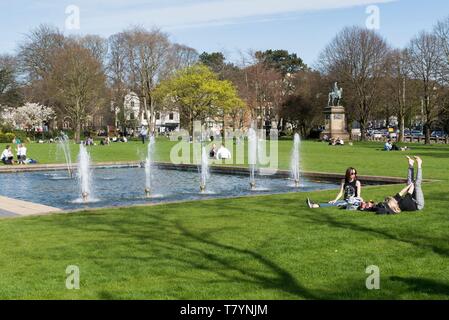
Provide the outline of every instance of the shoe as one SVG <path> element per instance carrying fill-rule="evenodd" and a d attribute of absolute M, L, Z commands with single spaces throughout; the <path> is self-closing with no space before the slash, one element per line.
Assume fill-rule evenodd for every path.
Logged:
<path fill-rule="evenodd" d="M 309 208 L 313 208 L 312 203 L 309 197 L 308 199 L 307 197 L 306 202 Z"/>
<path fill-rule="evenodd" d="M 312 201 L 311 202 L 310 198 L 307 198 L 306 202 L 309 208 L 319 208 L 320 206 Z"/>

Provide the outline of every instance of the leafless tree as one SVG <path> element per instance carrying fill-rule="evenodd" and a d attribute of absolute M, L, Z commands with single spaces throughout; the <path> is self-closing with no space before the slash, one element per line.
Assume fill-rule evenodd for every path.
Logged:
<path fill-rule="evenodd" d="M 129 88 L 128 82 L 129 76 L 129 70 L 127 66 L 127 58 L 126 35 L 123 33 L 118 33 L 109 37 L 108 42 L 109 49 L 108 51 L 106 72 L 111 93 L 111 107 L 114 114 L 119 118 L 114 120 L 116 122 L 124 120 L 124 109 L 119 107 L 123 102 Z M 115 114 L 115 113 L 120 110 L 120 114 Z"/>
<path fill-rule="evenodd" d="M 79 144 L 81 128 L 84 123 L 101 108 L 104 107 L 105 82 L 106 78 L 100 61 L 98 61 L 91 51 L 74 42 L 69 42 L 62 48 L 57 50 L 54 55 L 53 68 L 52 72 L 48 74 L 48 81 L 49 85 L 62 105 L 66 115 L 69 116 L 75 128 L 75 139 Z"/>
<path fill-rule="evenodd" d="M 388 56 L 388 73 L 382 84 L 381 84 L 383 96 L 382 103 L 391 112 L 386 112 L 386 118 L 388 122 L 390 115 L 396 115 L 398 119 L 399 133 L 398 140 L 404 142 L 405 119 L 408 111 L 411 107 L 413 92 L 409 92 L 412 90 L 412 84 L 408 76 L 407 61 L 406 52 L 403 50 L 395 49 L 390 52 Z"/>
<path fill-rule="evenodd" d="M 85 36 L 77 38 L 77 40 L 81 46 L 91 51 L 92 55 L 96 58 L 96 60 L 102 62 L 100 63 L 105 64 L 106 62 L 108 51 L 108 41 L 105 39 L 97 35 L 85 35 Z"/>
<path fill-rule="evenodd" d="M 440 73 L 441 79 L 444 85 L 449 85 L 449 16 L 447 18 L 438 22 L 434 28 L 434 32 L 437 38 L 441 52 L 440 59 Z"/>
<path fill-rule="evenodd" d="M 56 28 L 48 25 L 41 25 L 33 30 L 27 35 L 25 40 L 19 47 L 19 52 L 18 57 L 21 68 L 30 82 L 36 80 L 42 80 L 49 72 L 50 74 L 53 64 L 53 55 L 56 50 L 63 47 L 66 41 L 66 39 L 62 33 Z"/>
<path fill-rule="evenodd" d="M 380 92 L 379 85 L 382 80 L 385 76 L 386 70 L 385 64 L 389 48 L 385 40 L 374 31 L 357 27 L 347 27 L 338 34 L 325 49 L 320 56 L 320 69 L 334 81 L 338 81 L 345 89 L 345 93 L 343 98 L 350 113 L 352 113 L 352 117 L 360 123 L 362 139 L 366 139 L 366 132 L 368 123 L 374 110 L 378 105 Z"/>
<path fill-rule="evenodd" d="M 158 82 L 165 73 L 165 67 L 170 56 L 170 42 L 167 35 L 159 30 L 155 29 L 148 31 L 142 28 L 137 27 L 124 32 L 125 41 L 126 59 L 127 65 L 129 72 L 129 80 L 132 86 L 140 95 L 143 100 L 143 110 L 141 110 L 147 118 L 150 125 L 150 131 L 154 132 L 155 102 L 152 93 Z"/>
<path fill-rule="evenodd" d="M 241 66 L 242 70 L 241 80 L 234 81 L 238 88 L 240 96 L 244 99 L 249 109 L 250 116 L 251 120 L 258 120 L 258 126 L 263 127 L 265 122 L 278 121 L 280 118 L 280 112 L 281 106 L 284 100 L 283 90 L 284 86 L 283 77 L 280 72 L 258 60 L 254 51 L 249 51 L 246 55 L 242 57 L 243 65 Z"/>
<path fill-rule="evenodd" d="M 185 45 L 175 43 L 171 46 L 170 51 L 170 57 L 169 55 L 166 71 L 167 75 L 173 75 L 176 70 L 182 69 L 194 65 L 198 60 L 198 52 L 194 49 Z"/>
<path fill-rule="evenodd" d="M 54 67 L 54 54 L 65 45 L 68 40 L 57 28 L 47 25 L 40 25 L 27 34 L 25 40 L 19 45 L 18 58 L 19 71 L 21 72 L 21 77 L 23 84 L 23 91 L 26 100 L 38 102 L 42 104 L 54 107 L 59 114 L 59 105 L 55 98 L 54 92 L 51 91 L 47 82 L 48 76 L 52 71 Z"/>
<path fill-rule="evenodd" d="M 438 80 L 441 74 L 441 59 L 442 51 L 437 36 L 427 32 L 422 32 L 411 40 L 406 50 L 407 54 L 407 62 L 410 73 L 410 77 L 420 81 L 419 94 L 422 100 L 422 119 L 425 136 L 425 143 L 429 145 L 432 124 L 436 120 L 438 113 L 438 102 L 439 87 Z"/>

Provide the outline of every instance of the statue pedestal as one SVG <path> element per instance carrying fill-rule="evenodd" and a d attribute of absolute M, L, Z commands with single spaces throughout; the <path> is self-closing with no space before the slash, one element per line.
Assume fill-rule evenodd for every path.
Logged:
<path fill-rule="evenodd" d="M 350 138 L 350 136 L 346 129 L 345 110 L 343 106 L 329 106 L 324 109 L 325 121 L 325 127 L 324 131 L 320 135 L 321 140 L 326 134 L 330 138 L 340 138 L 347 142 Z"/>

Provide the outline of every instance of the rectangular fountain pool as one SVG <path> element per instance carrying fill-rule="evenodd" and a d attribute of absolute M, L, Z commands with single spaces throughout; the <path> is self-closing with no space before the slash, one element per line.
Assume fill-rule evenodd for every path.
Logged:
<path fill-rule="evenodd" d="M 146 198 L 144 193 L 145 185 L 145 172 L 143 168 L 105 168 L 92 170 L 92 191 L 90 196 L 92 200 L 83 204 L 78 179 L 69 179 L 67 171 L 49 171 L 14 173 L 1 174 L 2 187 L 0 195 L 68 210 L 75 209 L 118 206 L 129 206 L 138 204 L 167 202 L 181 200 L 195 200 L 211 198 L 236 197 L 248 195 L 299 192 L 338 188 L 338 184 L 330 183 L 315 182 L 305 179 L 301 180 L 301 185 L 298 189 L 294 187 L 292 181 L 287 179 L 263 176 L 257 178 L 257 187 L 255 191 L 250 190 L 248 176 L 242 175 L 211 173 L 206 185 L 206 192 L 200 194 L 199 187 L 200 180 L 198 172 L 157 168 L 152 169 L 152 183 L 151 198 Z"/>

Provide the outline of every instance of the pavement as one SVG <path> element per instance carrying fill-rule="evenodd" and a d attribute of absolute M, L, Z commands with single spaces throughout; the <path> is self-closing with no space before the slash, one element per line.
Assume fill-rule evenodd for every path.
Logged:
<path fill-rule="evenodd" d="M 63 210 L 53 207 L 21 200 L 9 198 L 8 197 L 0 196 L 0 217 L 28 216 L 34 215 L 38 215 L 50 213 L 62 212 Z"/>

